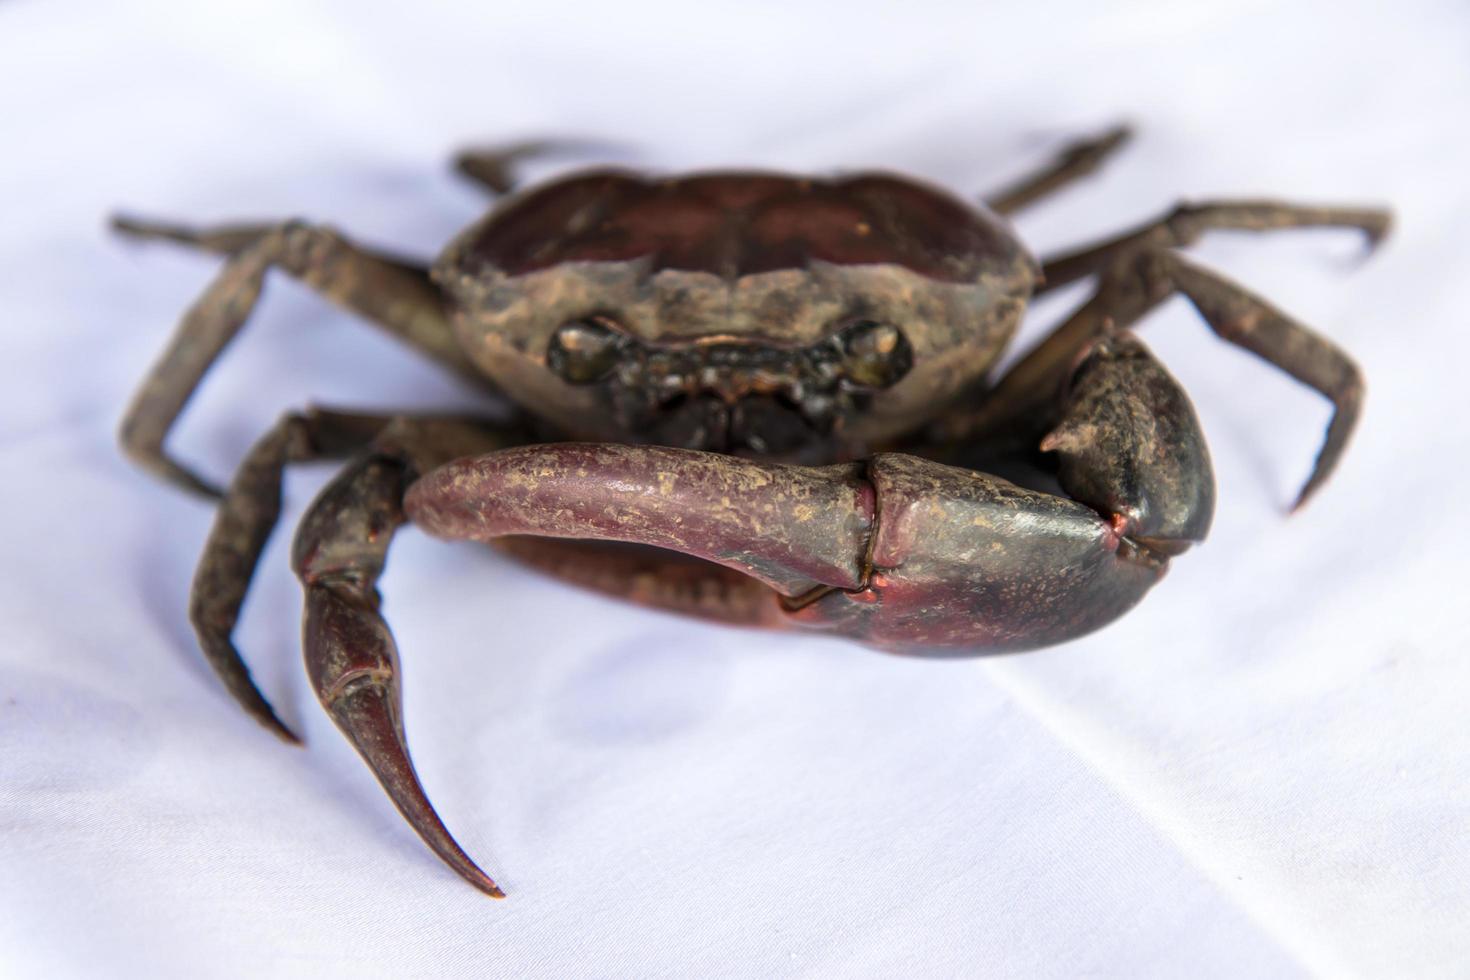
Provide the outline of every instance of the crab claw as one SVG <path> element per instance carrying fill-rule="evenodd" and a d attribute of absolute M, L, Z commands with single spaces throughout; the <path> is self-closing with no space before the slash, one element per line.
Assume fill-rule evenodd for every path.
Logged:
<path fill-rule="evenodd" d="M 1057 643 L 1096 630 L 1132 607 L 1163 574 L 1170 559 L 1205 536 L 1213 508 L 1213 480 L 1196 417 L 1183 392 L 1136 338 L 1125 334 L 1094 346 L 1077 371 L 1057 427 L 1041 448 L 1059 455 L 1059 479 L 1068 496 L 1028 489 L 985 473 L 905 454 L 879 453 L 863 463 L 810 467 L 765 463 L 713 453 L 658 447 L 567 443 L 513 448 L 449 463 L 415 481 L 404 497 L 406 515 L 432 535 L 488 541 L 508 535 L 630 542 L 689 554 L 742 572 L 770 587 L 783 624 L 838 632 L 880 647 L 921 652 L 1001 652 Z"/>
<path fill-rule="evenodd" d="M 1024 488 L 984 473 L 899 454 L 876 455 L 867 466 L 881 518 L 869 550 L 870 573 L 865 590 L 824 595 L 794 614 L 810 626 L 834 630 L 884 647 L 981 652 L 1013 651 L 1064 642 L 1102 627 L 1133 607 L 1165 573 L 1169 560 L 1205 538 L 1214 510 L 1214 479 L 1197 418 L 1183 390 L 1136 337 L 1125 332 L 1093 344 L 1074 371 L 1055 426 L 1038 447 L 1057 456 L 1057 479 L 1067 496 Z"/>
<path fill-rule="evenodd" d="M 977 652 L 1011 650 L 1053 643 L 1094 629 L 1130 608 L 1163 573 L 1164 558 L 1125 539 L 1128 526 L 1078 501 L 1019 487 L 983 473 L 900 454 L 879 454 L 863 464 L 809 467 L 756 462 L 713 453 L 645 446 L 558 444 L 517 448 L 455 461 L 420 478 L 405 496 L 405 510 L 414 522 L 435 536 L 489 541 L 506 534 L 629 542 L 677 551 L 741 571 L 769 587 L 783 625 L 838 632 L 886 649 Z"/>

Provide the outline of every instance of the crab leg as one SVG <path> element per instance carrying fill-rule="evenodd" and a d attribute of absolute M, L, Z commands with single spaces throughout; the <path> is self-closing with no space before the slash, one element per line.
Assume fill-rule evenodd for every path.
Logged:
<path fill-rule="evenodd" d="M 363 757 L 401 813 L 430 848 L 461 876 L 488 895 L 503 897 L 501 890 L 458 846 L 427 799 L 408 754 L 403 728 L 396 645 L 381 612 L 377 584 L 393 534 L 404 522 L 402 494 L 417 472 L 472 446 L 487 448 L 486 432 L 465 424 L 406 421 L 383 434 L 380 451 L 354 462 L 321 493 L 302 522 L 293 547 L 293 565 L 305 588 L 304 654 L 309 675 L 320 702 Z"/>
<path fill-rule="evenodd" d="M 231 637 L 261 553 L 280 515 L 282 475 L 289 462 L 335 457 L 366 446 L 388 419 L 370 416 L 313 410 L 303 414 L 288 413 L 252 446 L 225 492 L 199 562 L 191 587 L 189 616 L 206 659 L 233 696 L 252 717 L 287 741 L 297 741 L 257 688 Z"/>
<path fill-rule="evenodd" d="M 1006 189 L 987 196 L 985 202 L 990 209 L 1002 215 L 1008 215 L 1027 207 L 1072 183 L 1093 173 L 1132 137 L 1130 127 L 1119 125 L 1107 131 L 1097 138 L 1080 140 L 1066 146 L 1040 170 L 1025 177 Z"/>
<path fill-rule="evenodd" d="M 403 732 L 396 645 L 380 613 L 376 585 L 392 535 L 403 522 L 401 495 L 408 478 L 408 467 L 400 461 L 374 456 L 355 464 L 326 490 L 303 525 L 296 543 L 296 568 L 306 588 L 304 647 L 307 668 L 318 698 L 373 771 L 396 806 L 428 846 L 462 877 L 491 896 L 504 897 L 500 889 L 457 845 L 430 804 L 411 764 Z"/>
<path fill-rule="evenodd" d="M 254 444 L 237 470 L 220 503 L 191 585 L 189 616 L 206 659 L 233 696 L 252 717 L 287 741 L 297 741 L 257 688 L 231 637 L 262 551 L 279 517 L 283 474 L 289 463 L 344 457 L 370 446 L 380 435 L 392 445 L 411 444 L 426 468 L 457 455 L 485 451 L 519 439 L 513 430 L 495 430 L 482 423 L 454 418 L 410 418 L 312 409 L 302 413 L 288 413 Z"/>
<path fill-rule="evenodd" d="M 1364 383 L 1357 365 L 1341 348 L 1239 285 L 1201 267 L 1168 249 L 1149 249 L 1104 276 L 1094 297 L 1034 348 L 1003 377 L 974 412 L 956 414 L 935 427 L 930 436 L 937 445 L 1001 441 L 1030 443 L 1042 434 L 1035 426 L 1051 424 L 1057 391 L 1088 347 L 1112 331 L 1133 325 L 1169 297 L 1180 294 L 1188 298 L 1217 337 L 1252 352 L 1328 398 L 1335 410 L 1314 466 L 1293 507 L 1299 508 L 1321 487 L 1339 462 L 1360 412 Z"/>
<path fill-rule="evenodd" d="M 171 240 L 230 255 L 228 263 L 182 319 L 171 341 L 135 395 L 122 422 L 119 436 L 125 452 L 140 466 L 184 488 L 206 496 L 218 497 L 220 490 L 171 457 L 164 448 L 166 437 L 203 377 L 246 322 L 261 293 L 267 273 L 275 267 L 305 282 L 330 300 L 377 323 L 447 367 L 483 386 L 486 382 L 459 348 L 444 314 L 440 295 L 423 268 L 362 250 L 330 230 L 297 222 L 196 231 L 176 226 L 119 217 L 114 228 L 135 237 Z"/>
<path fill-rule="evenodd" d="M 499 195 L 505 195 L 514 190 L 518 182 L 514 167 L 525 160 L 548 156 L 595 151 L 607 145 L 590 140 L 558 139 L 539 139 L 506 144 L 468 148 L 456 154 L 453 160 L 454 170 Z"/>
<path fill-rule="evenodd" d="M 1304 228 L 1344 228 L 1361 230 L 1371 251 L 1390 232 L 1391 214 L 1384 209 L 1329 206 L 1303 206 L 1274 201 L 1248 200 L 1220 200 L 1179 205 L 1167 214 L 1112 239 L 1043 261 L 1043 283 L 1036 292 L 1042 293 L 1106 270 L 1131 256 L 1153 249 L 1188 247 L 1198 242 L 1206 232 L 1216 230 L 1259 231 Z"/>

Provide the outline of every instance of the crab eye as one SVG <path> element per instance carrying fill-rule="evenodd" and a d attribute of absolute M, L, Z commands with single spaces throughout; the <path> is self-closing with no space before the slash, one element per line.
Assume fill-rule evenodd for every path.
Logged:
<path fill-rule="evenodd" d="M 843 367 L 846 378 L 853 384 L 873 388 L 887 388 L 899 380 L 911 369 L 913 356 L 911 345 L 897 327 L 872 321 L 859 321 L 846 329 L 839 337 L 843 354 Z"/>
<path fill-rule="evenodd" d="M 549 368 L 571 384 L 589 384 L 606 378 L 618 365 L 624 341 L 622 336 L 599 321 L 590 319 L 568 323 L 558 329 L 548 345 L 547 362 Z"/>

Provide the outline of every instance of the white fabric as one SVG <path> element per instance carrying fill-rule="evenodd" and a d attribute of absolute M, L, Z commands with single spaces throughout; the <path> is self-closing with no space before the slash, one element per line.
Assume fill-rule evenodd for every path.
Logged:
<path fill-rule="evenodd" d="M 1157 4 L 877 4 L 632 3 L 422 5 L 348 2 L 0 4 L 0 306 L 8 349 L 0 427 L 0 499 L 8 532 L 0 652 L 0 973 L 11 976 L 483 976 L 1464 975 L 1470 968 L 1470 667 L 1465 600 L 1470 129 L 1470 15 L 1461 3 Z M 1328 333 L 1361 360 L 1371 384 L 1365 419 L 1338 477 L 1302 515 L 1282 514 L 1318 445 L 1326 404 L 1249 356 L 1213 340 L 1182 300 L 1155 315 L 1143 335 L 1190 389 L 1212 442 L 1221 498 L 1213 535 L 1132 613 L 1097 636 L 1023 657 L 936 663 L 885 656 L 834 640 L 735 631 L 625 607 L 554 583 L 475 546 L 445 546 L 408 531 L 395 546 L 383 590 L 404 656 L 407 725 L 422 776 L 450 827 L 511 895 L 495 903 L 462 884 L 421 846 L 313 700 L 298 660 L 299 597 L 282 532 L 268 553 L 238 638 L 261 684 L 309 747 L 287 750 L 236 709 L 197 657 L 183 606 L 210 509 L 139 474 L 118 457 L 112 433 L 126 399 L 218 262 L 165 247 L 131 248 L 105 234 L 103 216 L 119 207 L 192 222 L 308 216 L 412 254 L 429 255 L 485 203 L 444 166 L 457 145 L 532 135 L 606 136 L 622 161 L 665 169 L 741 164 L 805 170 L 884 165 L 972 191 L 1002 185 L 1070 138 L 1126 117 L 1139 140 L 1100 175 L 1019 218 L 1018 229 L 1041 252 L 1126 227 L 1187 196 L 1262 194 L 1303 201 L 1393 204 L 1400 227 L 1370 263 L 1350 233 L 1215 234 L 1195 254 Z M 471 393 L 293 283 L 275 280 L 251 325 L 191 407 L 174 445 L 217 477 L 279 413 L 307 403 L 408 408 L 475 404 Z M 289 479 L 289 525 L 330 470 L 309 466 Z M 1028 339 L 1083 295 L 1040 303 Z"/>

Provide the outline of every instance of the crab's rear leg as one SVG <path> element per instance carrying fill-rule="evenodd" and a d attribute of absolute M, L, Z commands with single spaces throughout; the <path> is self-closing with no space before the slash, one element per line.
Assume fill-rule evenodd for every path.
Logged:
<path fill-rule="evenodd" d="M 1132 256 L 1152 250 L 1184 248 L 1198 243 L 1207 232 L 1223 230 L 1259 232 L 1288 229 L 1331 228 L 1354 229 L 1362 233 L 1370 250 L 1377 247 L 1388 234 L 1392 224 L 1391 212 L 1378 208 L 1308 205 L 1297 205 L 1279 201 L 1231 199 L 1179 204 L 1166 214 L 1118 236 L 1063 255 L 1048 257 L 1043 261 L 1043 281 L 1037 292 L 1049 291 L 1093 274 L 1105 272 Z"/>
<path fill-rule="evenodd" d="M 1092 174 L 1128 142 L 1133 133 L 1127 125 L 1118 125 L 1093 138 L 1079 139 L 1067 145 L 1042 167 L 1026 175 L 1008 187 L 985 196 L 985 204 L 994 211 L 1005 216 L 1024 209 L 1071 184 Z"/>
<path fill-rule="evenodd" d="M 508 194 L 515 189 L 519 182 L 515 167 L 524 161 L 547 156 L 583 153 L 607 148 L 607 144 L 591 140 L 561 139 L 541 139 L 467 148 L 454 155 L 453 164 L 456 171 L 498 195 Z"/>

